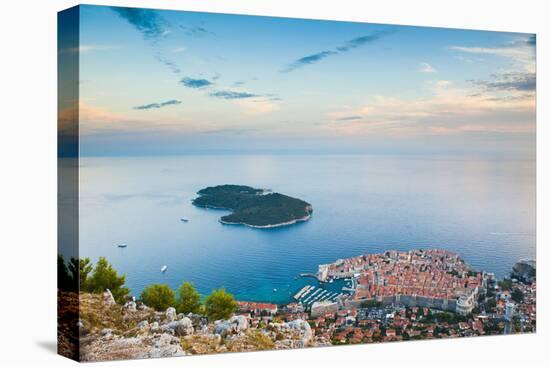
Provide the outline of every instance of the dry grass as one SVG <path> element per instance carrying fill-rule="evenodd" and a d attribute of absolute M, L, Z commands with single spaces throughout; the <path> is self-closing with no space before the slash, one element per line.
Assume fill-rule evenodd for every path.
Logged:
<path fill-rule="evenodd" d="M 185 337 L 181 339 L 181 345 L 184 350 L 191 354 L 205 354 L 231 352 L 257 351 L 274 349 L 276 344 L 266 335 L 260 331 L 256 330 L 248 330 L 245 334 L 233 339 L 221 339 L 213 338 L 202 335 L 194 335 Z"/>
<path fill-rule="evenodd" d="M 80 295 L 80 317 L 87 329 L 93 333 L 97 333 L 103 329 L 107 328 L 112 329 L 114 334 L 122 335 L 128 337 L 135 336 L 139 330 L 135 327 L 140 321 L 145 320 L 152 322 L 154 312 L 149 310 L 143 311 L 129 312 L 119 305 L 106 306 L 101 295 L 82 293 Z"/>
<path fill-rule="evenodd" d="M 203 335 L 193 335 L 181 338 L 180 343 L 185 352 L 192 354 L 204 354 L 219 353 L 222 345 L 217 339 L 208 337 Z"/>
<path fill-rule="evenodd" d="M 250 331 L 246 334 L 246 338 L 245 343 L 251 346 L 255 350 L 267 350 L 275 348 L 275 343 L 266 335 L 260 331 L 254 330 L 255 331 Z"/>

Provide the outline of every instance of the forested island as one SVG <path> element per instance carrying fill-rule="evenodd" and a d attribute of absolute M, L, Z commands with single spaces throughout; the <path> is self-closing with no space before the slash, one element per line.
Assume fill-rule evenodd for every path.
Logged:
<path fill-rule="evenodd" d="M 264 189 L 258 189 L 248 186 L 228 184 L 205 188 L 197 192 L 199 196 L 193 200 L 193 204 L 198 207 L 231 210 L 231 214 L 221 217 L 220 222 L 224 224 L 240 224 L 255 228 L 270 228 L 293 224 L 299 221 L 305 221 L 310 219 L 313 210 L 311 204 L 299 199 L 278 193 L 272 193 Z"/>

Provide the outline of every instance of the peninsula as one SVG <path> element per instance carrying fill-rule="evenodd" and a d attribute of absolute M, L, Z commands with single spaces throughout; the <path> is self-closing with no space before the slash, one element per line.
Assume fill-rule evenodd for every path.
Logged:
<path fill-rule="evenodd" d="M 226 184 L 217 186 L 204 188 L 197 193 L 199 196 L 193 200 L 192 204 L 198 207 L 231 210 L 231 214 L 221 217 L 220 222 L 224 224 L 232 224 L 243 225 L 255 228 L 272 228 L 281 226 L 294 224 L 299 221 L 305 221 L 310 219 L 313 210 L 311 204 L 299 199 L 278 193 L 273 193 L 265 189 L 258 189 L 247 186 Z"/>

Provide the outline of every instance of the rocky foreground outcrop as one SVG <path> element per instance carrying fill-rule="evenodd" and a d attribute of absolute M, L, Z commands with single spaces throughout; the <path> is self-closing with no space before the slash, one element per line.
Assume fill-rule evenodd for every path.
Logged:
<path fill-rule="evenodd" d="M 123 305 L 117 305 L 111 295 L 106 292 L 104 295 L 80 294 L 80 319 L 78 323 L 81 338 L 80 355 L 82 361 L 93 361 L 164 357 L 200 354 L 297 348 L 330 344 L 321 339 L 316 339 L 308 322 L 300 319 L 287 322 L 270 322 L 258 327 L 252 327 L 248 315 L 236 315 L 226 320 L 208 321 L 203 315 L 189 314 L 177 314 L 175 308 L 169 308 L 164 312 L 158 312 L 132 300 Z"/>

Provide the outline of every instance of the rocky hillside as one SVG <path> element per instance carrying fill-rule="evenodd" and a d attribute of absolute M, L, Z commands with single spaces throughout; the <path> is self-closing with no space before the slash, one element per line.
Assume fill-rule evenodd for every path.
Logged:
<path fill-rule="evenodd" d="M 298 319 L 287 322 L 271 322 L 255 328 L 250 326 L 248 315 L 236 315 L 227 320 L 208 321 L 204 316 L 193 314 L 176 314 L 175 308 L 169 308 L 164 312 L 158 312 L 144 305 L 131 301 L 123 305 L 117 305 L 109 291 L 101 295 L 82 293 L 80 297 L 80 319 L 78 323 L 81 338 L 80 355 L 82 361 L 94 361 L 177 356 L 199 354 L 297 348 L 310 346 L 329 345 L 324 341 L 315 339 L 309 324 L 304 320 Z"/>

